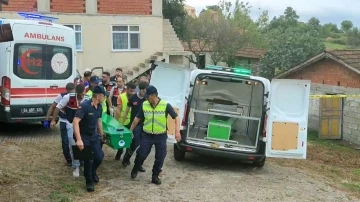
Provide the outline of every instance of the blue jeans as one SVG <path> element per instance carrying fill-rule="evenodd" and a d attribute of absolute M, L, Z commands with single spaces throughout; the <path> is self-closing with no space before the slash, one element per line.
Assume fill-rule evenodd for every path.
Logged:
<path fill-rule="evenodd" d="M 70 163 L 72 160 L 69 147 L 69 142 L 68 133 L 67 124 L 64 122 L 60 122 L 60 128 L 61 138 L 63 154 L 67 162 Z"/>
<path fill-rule="evenodd" d="M 94 133 L 94 134 L 90 136 L 88 135 L 81 135 L 82 140 L 85 147 L 91 147 L 93 151 L 93 160 L 89 161 L 84 161 L 84 174 L 86 181 L 86 183 L 92 183 L 93 181 L 93 177 L 97 175 L 96 174 L 97 169 L 100 165 L 101 164 L 104 157 L 104 154 L 101 147 L 101 143 L 98 134 Z"/>
<path fill-rule="evenodd" d="M 144 164 L 143 163 L 151 151 L 152 146 L 155 145 L 155 160 L 152 171 L 153 172 L 153 176 L 158 176 L 161 171 L 166 155 L 167 141 L 167 134 L 158 135 L 154 135 L 145 133 L 141 133 L 143 134 L 141 140 L 139 150 L 138 148 L 137 152 L 134 169 L 140 169 L 140 166 Z"/>
<path fill-rule="evenodd" d="M 69 151 L 71 156 L 72 162 L 72 164 L 73 168 L 77 168 L 80 167 L 80 161 L 78 160 L 74 160 L 73 155 L 72 145 L 73 146 L 77 145 L 76 144 L 76 143 L 73 137 L 74 129 L 73 131 L 73 126 L 71 124 L 67 123 L 66 122 L 67 136 L 68 134 L 69 147 Z"/>

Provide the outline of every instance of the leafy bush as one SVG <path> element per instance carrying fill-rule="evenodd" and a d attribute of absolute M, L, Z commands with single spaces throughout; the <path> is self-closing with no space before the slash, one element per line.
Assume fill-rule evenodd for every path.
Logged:
<path fill-rule="evenodd" d="M 333 43 L 343 45 L 347 45 L 347 40 L 343 38 L 342 39 L 338 38 L 339 39 L 335 39 L 331 41 Z"/>

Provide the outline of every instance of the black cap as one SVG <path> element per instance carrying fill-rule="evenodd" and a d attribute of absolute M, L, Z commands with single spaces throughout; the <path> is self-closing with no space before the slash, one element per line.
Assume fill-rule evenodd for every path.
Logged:
<path fill-rule="evenodd" d="M 158 92 L 156 88 L 154 86 L 150 85 L 146 88 L 146 96 L 153 95 L 151 94 L 156 94 Z"/>
<path fill-rule="evenodd" d="M 96 76 L 91 76 L 89 82 L 92 83 L 98 84 L 99 82 L 99 78 Z"/>
<path fill-rule="evenodd" d="M 94 87 L 92 91 L 93 91 L 94 94 L 104 94 L 102 95 L 107 96 L 107 94 L 104 88 L 104 87 L 97 86 L 95 87 Z"/>

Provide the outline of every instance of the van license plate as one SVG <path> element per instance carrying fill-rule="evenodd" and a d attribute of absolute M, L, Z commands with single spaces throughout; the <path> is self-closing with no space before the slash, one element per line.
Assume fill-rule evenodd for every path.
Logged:
<path fill-rule="evenodd" d="M 32 108 L 21 108 L 21 113 L 24 114 L 42 114 L 43 112 L 43 108 L 39 107 L 38 108 L 34 107 Z"/>

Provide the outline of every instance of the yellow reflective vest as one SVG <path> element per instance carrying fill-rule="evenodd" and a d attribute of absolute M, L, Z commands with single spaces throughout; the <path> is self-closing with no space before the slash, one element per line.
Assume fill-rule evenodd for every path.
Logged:
<path fill-rule="evenodd" d="M 144 132 L 148 133 L 149 134 L 163 134 L 167 132 L 167 123 L 166 110 L 167 102 L 162 100 L 160 100 L 160 101 L 156 107 L 154 109 L 148 101 L 145 101 L 142 106 L 144 114 L 144 123 L 143 128 Z"/>
<path fill-rule="evenodd" d="M 107 97 L 105 95 L 105 98 L 102 104 L 102 107 L 103 113 L 107 113 L 107 106 L 106 101 Z M 90 99 L 92 98 L 92 94 L 93 94 L 92 90 L 87 90 L 89 91 L 85 94 L 87 95 L 91 98 Z"/>
<path fill-rule="evenodd" d="M 128 100 L 127 93 L 125 92 L 121 94 L 118 99 L 121 99 L 122 105 L 121 112 L 121 116 L 118 121 L 120 122 L 122 121 L 125 114 L 128 102 Z M 127 115 L 126 119 L 124 123 L 124 125 L 126 125 L 130 124 L 131 110 L 132 109 L 130 109 Z"/>

